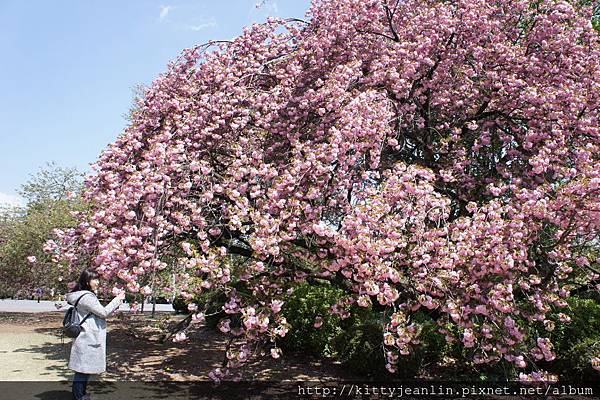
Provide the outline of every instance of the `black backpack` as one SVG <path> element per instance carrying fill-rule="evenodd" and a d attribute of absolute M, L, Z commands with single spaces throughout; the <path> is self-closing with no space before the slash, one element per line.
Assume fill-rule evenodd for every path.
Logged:
<path fill-rule="evenodd" d="M 73 307 L 72 307 L 67 310 L 63 320 L 63 334 L 71 338 L 76 338 L 80 333 L 82 329 L 81 324 L 93 313 L 88 313 L 78 324 L 76 321 L 76 308 L 81 298 L 87 294 L 92 294 L 90 293 L 85 293 L 78 298 Z"/>

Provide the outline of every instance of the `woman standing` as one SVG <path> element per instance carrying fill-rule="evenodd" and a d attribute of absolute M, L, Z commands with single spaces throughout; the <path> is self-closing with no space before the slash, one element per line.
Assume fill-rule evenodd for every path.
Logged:
<path fill-rule="evenodd" d="M 106 368 L 106 318 L 119 307 L 125 296 L 124 291 L 115 297 L 106 307 L 102 306 L 97 298 L 95 293 L 99 286 L 99 275 L 95 270 L 85 269 L 81 274 L 77 284 L 71 292 L 66 295 L 66 301 L 73 306 L 80 298 L 76 308 L 77 320 L 81 321 L 86 315 L 91 314 L 81 325 L 82 329 L 81 333 L 73 340 L 68 367 L 75 371 L 72 389 L 74 400 L 87 399 L 91 398 L 86 394 L 87 383 L 91 374 L 99 374 L 105 372 Z"/>

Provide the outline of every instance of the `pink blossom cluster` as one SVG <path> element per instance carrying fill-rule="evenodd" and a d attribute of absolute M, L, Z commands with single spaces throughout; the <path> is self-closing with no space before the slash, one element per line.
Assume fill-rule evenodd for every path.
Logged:
<path fill-rule="evenodd" d="M 527 374 L 523 373 L 519 373 L 519 381 L 522 383 L 556 383 L 558 380 L 558 376 L 547 372 L 548 371 L 539 370 L 541 371 L 535 371 L 531 373 Z"/>
<path fill-rule="evenodd" d="M 592 367 L 596 370 L 600 372 L 600 357 L 592 357 L 590 361 L 591 361 Z"/>

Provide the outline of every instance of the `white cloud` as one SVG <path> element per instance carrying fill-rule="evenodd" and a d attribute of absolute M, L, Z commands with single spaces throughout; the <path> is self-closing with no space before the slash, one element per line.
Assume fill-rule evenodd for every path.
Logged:
<path fill-rule="evenodd" d="M 196 25 L 186 25 L 187 29 L 195 31 L 199 31 L 207 28 L 216 27 L 217 23 L 214 17 L 213 17 L 209 20 Z"/>
<path fill-rule="evenodd" d="M 22 206 L 26 203 L 25 202 L 20 196 L 8 194 L 0 192 L 0 207 L 13 206 Z"/>
<path fill-rule="evenodd" d="M 162 6 L 161 4 L 160 9 L 159 20 L 164 20 L 172 9 L 174 7 L 170 6 Z"/>

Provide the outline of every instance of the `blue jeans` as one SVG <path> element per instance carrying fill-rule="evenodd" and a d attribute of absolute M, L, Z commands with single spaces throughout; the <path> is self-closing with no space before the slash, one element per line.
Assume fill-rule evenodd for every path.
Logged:
<path fill-rule="evenodd" d="M 91 375 L 82 373 L 75 372 L 72 388 L 72 392 L 74 400 L 78 400 L 82 398 L 86 393 L 87 383 Z"/>

